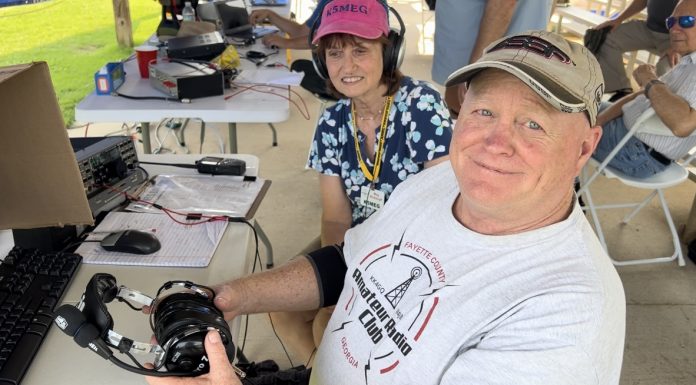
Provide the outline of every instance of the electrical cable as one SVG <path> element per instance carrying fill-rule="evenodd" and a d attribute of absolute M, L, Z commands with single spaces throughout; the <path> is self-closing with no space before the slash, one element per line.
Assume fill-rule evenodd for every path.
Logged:
<path fill-rule="evenodd" d="M 258 234 L 253 224 L 245 218 L 239 217 L 200 215 L 200 218 L 206 219 L 196 222 L 181 222 L 172 216 L 175 215 L 187 216 L 187 215 L 164 207 L 153 202 L 146 201 L 139 198 L 135 197 L 124 191 L 108 185 L 102 185 L 103 187 L 124 195 L 128 200 L 148 204 L 162 211 L 177 223 L 187 225 L 194 225 L 206 223 L 212 221 L 223 220 L 234 223 L 243 223 L 250 227 L 254 236 L 255 251 L 254 254 L 254 261 L 251 274 L 256 273 L 257 263 L 260 271 L 263 271 L 263 264 L 260 257 Z M 245 325 L 242 342 L 240 350 L 243 355 L 248 331 L 249 314 L 246 314 Z M 285 348 L 279 338 L 279 340 L 285 351 Z M 288 352 L 286 351 L 289 361 L 290 359 Z"/>
<path fill-rule="evenodd" d="M 84 239 L 79 241 L 73 242 L 69 244 L 62 249 L 61 248 L 61 252 L 65 252 L 70 249 L 83 243 L 96 242 L 101 242 L 101 240 L 88 240 Z"/>
<path fill-rule="evenodd" d="M 295 366 L 286 348 L 276 330 L 271 316 L 269 312 L 268 314 L 267 314 L 270 322 L 272 330 L 276 338 L 279 342 L 290 364 L 290 367 L 295 367 Z M 312 356 L 313 355 L 310 355 L 310 360 Z"/>
<path fill-rule="evenodd" d="M 166 121 L 168 125 L 173 119 L 174 118 L 170 118 L 161 120 L 159 121 L 155 129 L 155 139 L 158 144 L 158 146 L 151 152 L 154 154 L 158 154 L 162 152 L 164 150 L 172 152 L 174 152 L 164 147 L 164 140 L 165 142 L 167 137 L 166 135 L 164 139 L 160 139 L 159 135 L 159 131 L 164 121 Z"/>
<path fill-rule="evenodd" d="M 232 98 L 246 91 L 252 91 L 269 94 L 283 98 L 287 100 L 295 106 L 305 120 L 310 120 L 310 116 L 309 111 L 305 102 L 301 95 L 288 86 L 280 86 L 268 84 L 253 84 L 248 86 L 237 83 L 231 83 L 236 87 L 240 89 L 240 90 L 225 96 L 224 99 L 227 100 Z M 274 88 L 284 90 L 288 90 L 292 94 L 296 95 L 300 100 L 302 104 L 302 109 L 298 103 L 291 98 L 271 91 L 263 90 L 257 88 L 257 87 L 262 87 Z"/>
<path fill-rule="evenodd" d="M 135 100 L 153 100 L 174 101 L 184 103 L 190 103 L 190 99 L 178 99 L 166 97 L 152 96 L 136 96 L 123 94 L 119 92 L 114 92 L 110 95 L 117 96 Z"/>
<path fill-rule="evenodd" d="M 197 169 L 197 165 L 178 163 L 170 163 L 150 162 L 145 162 L 141 161 L 138 163 L 143 164 L 154 165 L 169 166 L 182 168 Z"/>

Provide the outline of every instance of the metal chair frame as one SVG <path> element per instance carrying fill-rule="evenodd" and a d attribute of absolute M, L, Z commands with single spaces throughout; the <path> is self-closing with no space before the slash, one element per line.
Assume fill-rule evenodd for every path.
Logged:
<path fill-rule="evenodd" d="M 668 204 L 663 193 L 664 189 L 680 184 L 688 178 L 688 170 L 680 164 L 673 161 L 664 171 L 647 178 L 637 178 L 626 175 L 608 165 L 609 163 L 629 139 L 639 131 L 656 132 L 655 124 L 661 124 L 663 128 L 656 127 L 664 133 L 669 132 L 657 115 L 653 109 L 649 109 L 641 115 L 636 123 L 601 163 L 593 158 L 585 167 L 581 174 L 581 188 L 577 191 L 578 196 L 582 196 L 587 203 L 582 209 L 589 212 L 597 235 L 602 245 L 609 255 L 613 263 L 618 266 L 668 262 L 676 260 L 680 266 L 684 266 L 685 262 L 677 230 L 670 213 Z M 611 258 L 597 213 L 598 209 L 629 208 L 634 209 L 624 217 L 621 223 L 626 224 L 656 196 L 658 198 L 672 236 L 674 251 L 671 256 L 640 259 L 623 260 L 619 261 Z M 595 205 L 589 187 L 600 174 L 608 178 L 617 179 L 624 184 L 636 188 L 652 190 L 642 201 L 634 203 L 626 203 L 599 205 Z M 686 158 L 683 164 L 688 165 L 696 154 L 692 154 Z M 597 167 L 588 179 L 588 167 Z M 654 126 L 648 128 L 648 124 Z"/>

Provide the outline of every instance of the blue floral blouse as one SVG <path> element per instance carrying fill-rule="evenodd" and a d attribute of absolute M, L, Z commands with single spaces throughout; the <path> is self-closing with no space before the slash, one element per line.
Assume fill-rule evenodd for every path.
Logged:
<path fill-rule="evenodd" d="M 427 83 L 405 76 L 390 108 L 388 127 L 380 172 L 375 182 L 375 189 L 382 191 L 387 199 L 397 185 L 412 175 L 422 170 L 426 162 L 448 154 L 452 130 L 450 114 L 438 92 Z M 360 223 L 376 210 L 359 203 L 362 186 L 370 186 L 371 182 L 365 176 L 360 168 L 355 148 L 350 99 L 341 99 L 333 106 L 325 110 L 319 121 L 311 147 L 307 167 L 312 168 L 326 175 L 340 176 L 343 181 L 346 193 L 351 203 L 353 226 Z M 358 138 L 362 155 L 366 158 L 365 142 L 366 136 L 358 130 Z M 369 159 L 363 159 L 369 169 L 373 169 L 374 165 Z M 380 126 L 375 130 L 378 139 Z M 377 142 L 373 152 L 377 153 Z"/>

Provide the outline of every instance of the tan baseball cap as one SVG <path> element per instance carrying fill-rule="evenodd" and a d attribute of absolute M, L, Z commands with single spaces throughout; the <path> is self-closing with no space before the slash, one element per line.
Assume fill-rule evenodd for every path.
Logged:
<path fill-rule="evenodd" d="M 599 65 L 593 54 L 580 44 L 568 41 L 558 34 L 545 31 L 528 31 L 523 33 L 502 38 L 489 45 L 480 59 L 474 63 L 461 68 L 450 75 L 446 82 L 446 87 L 469 81 L 480 71 L 487 68 L 495 68 L 503 70 L 515 76 L 524 82 L 551 105 L 558 110 L 570 113 L 586 111 L 592 126 L 596 125 L 596 119 L 604 88 L 603 76 Z"/>

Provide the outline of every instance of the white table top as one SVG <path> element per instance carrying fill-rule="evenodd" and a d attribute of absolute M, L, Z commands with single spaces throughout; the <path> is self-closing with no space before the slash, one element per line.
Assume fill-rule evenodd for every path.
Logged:
<path fill-rule="evenodd" d="M 125 121 L 146 122 L 158 121 L 165 118 L 197 118 L 207 122 L 258 123 L 273 123 L 287 120 L 290 111 L 289 94 L 287 89 L 260 86 L 262 90 L 272 92 L 278 95 L 249 91 L 245 91 L 225 101 L 225 96 L 235 92 L 234 90 L 225 89 L 225 95 L 194 99 L 188 104 L 174 101 L 154 100 L 134 100 L 117 96 L 90 94 L 76 106 L 75 115 L 76 120 L 82 122 L 121 122 Z M 142 96 L 158 96 L 163 97 L 166 95 L 151 87 L 148 79 L 140 79 L 136 59 L 125 62 L 126 81 L 117 91 L 125 95 Z M 241 71 L 262 71 L 267 68 L 263 66 L 258 67 L 247 59 L 241 59 Z M 290 15 L 290 0 L 287 5 L 282 7 L 250 7 L 246 4 L 249 11 L 260 8 L 269 8 L 281 15 Z M 252 46 L 238 49 L 241 57 L 250 49 L 265 52 L 273 52 L 258 41 Z M 266 63 L 286 62 L 285 51 L 282 51 L 270 57 Z M 234 7 L 245 3 L 240 0 L 226 2 Z"/>
<path fill-rule="evenodd" d="M 188 280 L 201 284 L 213 284 L 222 282 L 251 272 L 255 250 L 253 234 L 247 224 L 237 223 L 229 223 L 210 264 L 207 268 L 176 268 L 96 265 L 82 264 L 63 298 L 62 303 L 77 304 L 88 282 L 95 273 L 108 273 L 115 276 L 117 283 L 153 296 L 162 284 L 171 280 Z M 40 385 L 109 384 L 146 384 L 144 377 L 124 370 L 103 359 L 88 349 L 81 348 L 69 337 L 55 327 L 51 327 L 43 343 L 22 382 L 24 384 Z M 107 306 L 114 320 L 114 330 L 120 334 L 141 342 L 149 342 L 151 334 L 147 315 L 132 310 L 124 304 L 115 301 Z M 138 155 L 141 161 L 190 163 L 203 155 L 168 155 Z M 255 175 L 258 171 L 258 158 L 252 155 L 225 155 L 245 159 L 249 168 L 249 175 Z M 152 174 L 167 170 L 167 166 L 142 165 Z M 234 337 L 239 328 L 239 319 L 231 323 Z M 197 172 L 191 169 L 175 168 L 184 174 Z M 121 360 L 131 363 L 127 357 L 117 354 Z M 213 154 L 205 154 L 215 156 L 224 156 Z"/>
<path fill-rule="evenodd" d="M 77 121 L 86 122 L 120 122 L 127 121 L 150 122 L 168 118 L 197 118 L 209 122 L 265 123 L 281 122 L 289 117 L 290 107 L 287 98 L 289 94 L 288 90 L 269 86 L 259 86 L 262 90 L 272 92 L 277 95 L 251 91 L 242 92 L 225 101 L 224 97 L 231 94 L 235 90 L 226 90 L 224 95 L 194 99 L 189 103 L 181 103 L 177 101 L 153 100 L 134 100 L 117 96 L 90 94 L 76 106 L 75 115 Z M 140 79 L 135 59 L 125 62 L 126 82 L 118 89 L 119 93 L 136 96 L 157 96 L 164 97 L 165 95 L 151 87 L 148 79 Z M 248 67 L 247 71 L 263 70 L 265 68 L 257 69 L 255 65 L 247 60 L 242 59 L 242 67 Z"/>

